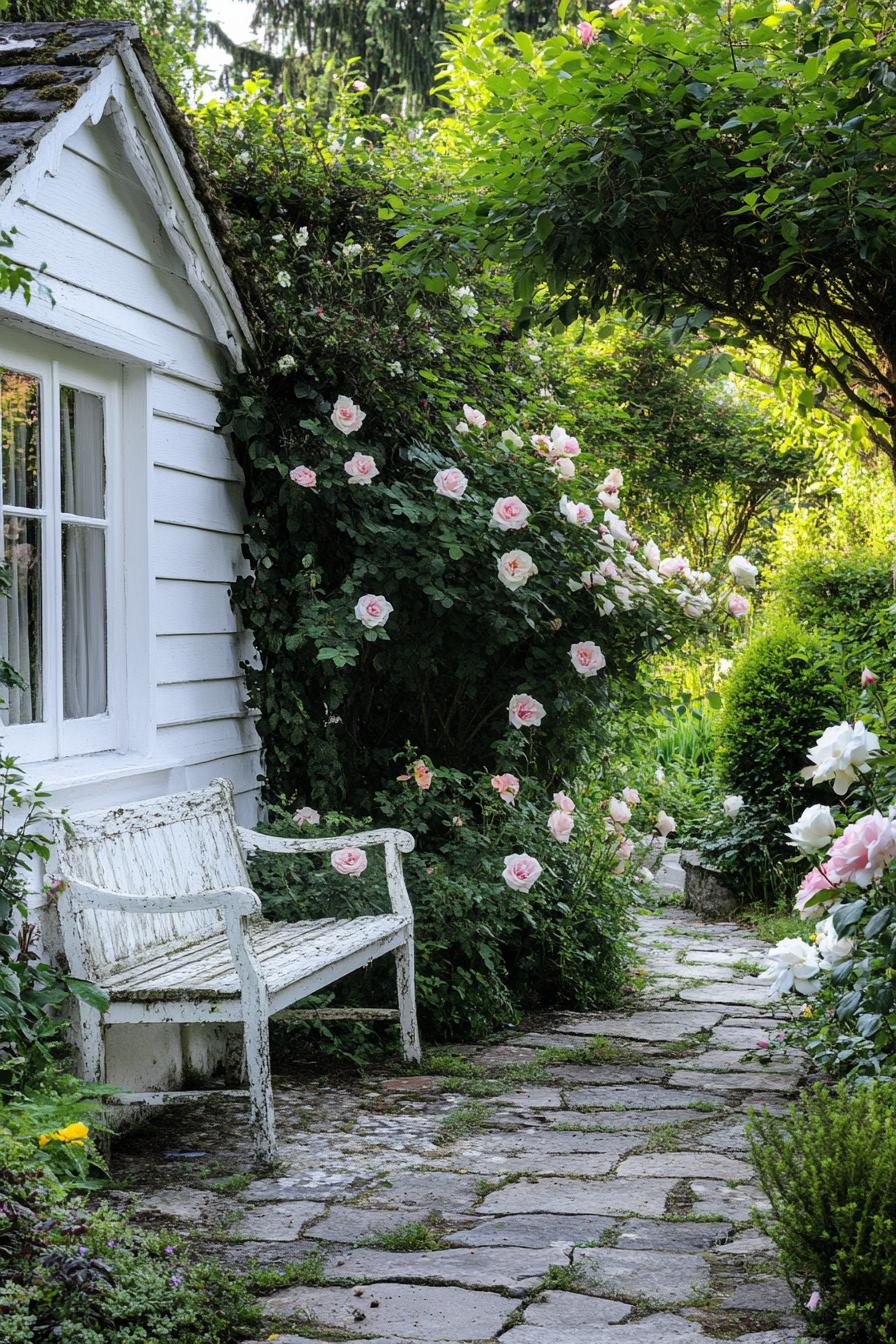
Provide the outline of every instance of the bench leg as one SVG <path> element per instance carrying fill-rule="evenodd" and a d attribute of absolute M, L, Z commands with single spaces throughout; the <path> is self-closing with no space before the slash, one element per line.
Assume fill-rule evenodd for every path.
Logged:
<path fill-rule="evenodd" d="M 273 1094 L 272 1090 L 268 1026 L 266 1016 L 260 1012 L 247 1011 L 244 1023 L 245 1062 L 249 1086 L 252 1130 L 254 1139 L 256 1157 L 259 1163 L 269 1168 L 275 1164 L 277 1159 L 277 1148 Z M 250 1007 L 244 1003 L 244 1010 Z"/>
<path fill-rule="evenodd" d="M 419 1063 L 421 1059 L 421 1047 L 417 1020 L 415 990 L 415 964 L 413 939 L 409 940 L 394 951 L 396 966 L 401 1039 L 404 1057 L 408 1062 Z"/>
<path fill-rule="evenodd" d="M 104 1031 L 101 1015 L 97 1010 L 80 1001 L 78 1005 L 78 1024 L 79 1050 L 83 1076 L 86 1081 L 101 1083 L 105 1081 L 105 1054 Z"/>

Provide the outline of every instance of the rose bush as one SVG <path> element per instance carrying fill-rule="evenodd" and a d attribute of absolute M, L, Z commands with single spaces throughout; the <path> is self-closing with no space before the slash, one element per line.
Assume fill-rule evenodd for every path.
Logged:
<path fill-rule="evenodd" d="M 809 938 L 787 938 L 769 953 L 771 965 L 762 978 L 771 983 L 775 994 L 794 990 L 807 998 L 803 1019 L 810 1050 L 825 1067 L 842 1074 L 896 1074 L 896 762 L 883 689 L 875 682 L 861 684 L 856 717 L 825 729 L 808 753 L 811 764 L 804 770 L 832 791 L 831 805 L 818 803 L 808 807 L 789 829 L 789 842 L 813 862 L 796 894 L 795 908 L 803 920 L 815 922 Z"/>

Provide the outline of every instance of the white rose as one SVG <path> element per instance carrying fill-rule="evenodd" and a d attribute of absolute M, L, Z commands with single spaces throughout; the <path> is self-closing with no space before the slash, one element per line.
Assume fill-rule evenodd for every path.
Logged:
<path fill-rule="evenodd" d="M 852 939 L 839 936 L 834 927 L 833 916 L 829 916 L 815 925 L 816 939 L 815 947 L 820 957 L 821 968 L 827 971 L 831 971 L 854 954 L 855 944 Z"/>
<path fill-rule="evenodd" d="M 826 847 L 836 830 L 836 824 L 830 808 L 821 804 L 815 804 L 805 809 L 800 816 L 788 829 L 789 843 L 808 853 L 818 852 Z"/>
<path fill-rule="evenodd" d="M 519 449 L 523 447 L 523 439 L 517 433 L 510 429 L 505 429 L 501 434 L 500 438 L 506 447 L 510 448 Z"/>
<path fill-rule="evenodd" d="M 330 418 L 335 427 L 347 435 L 358 430 L 366 419 L 366 413 L 346 395 L 339 395 L 333 406 Z"/>
<path fill-rule="evenodd" d="M 364 594 L 358 601 L 354 609 L 355 616 L 366 628 L 370 629 L 385 625 L 394 608 L 383 595 Z"/>
<path fill-rule="evenodd" d="M 529 579 L 538 573 L 537 567 L 532 560 L 531 556 L 521 550 L 513 550 L 499 557 L 497 561 L 498 576 L 502 584 L 511 590 L 515 590 L 525 585 Z"/>
<path fill-rule="evenodd" d="M 677 824 L 673 818 L 663 810 L 659 810 L 654 824 L 654 828 L 661 836 L 666 837 L 677 829 Z"/>
<path fill-rule="evenodd" d="M 731 819 L 735 819 L 744 806 L 744 798 L 740 795 L 727 795 L 723 801 L 723 808 L 725 815 Z"/>
<path fill-rule="evenodd" d="M 626 802 L 621 799 L 615 797 L 611 797 L 608 806 L 609 814 L 614 823 L 621 826 L 627 824 L 631 819 L 632 814 L 630 808 Z"/>
<path fill-rule="evenodd" d="M 289 288 L 291 285 L 291 277 L 288 271 L 280 270 L 276 276 L 276 281 L 279 286 L 283 288 Z"/>
<path fill-rule="evenodd" d="M 659 572 L 659 567 L 661 559 L 661 554 L 658 546 L 652 539 L 645 544 L 644 553 L 650 569 Z"/>
<path fill-rule="evenodd" d="M 834 792 L 839 796 L 844 795 L 852 783 L 869 770 L 868 760 L 880 753 L 880 742 L 878 736 L 866 728 L 859 719 L 854 725 L 844 721 L 825 730 L 807 755 L 812 764 L 801 771 L 802 776 L 817 784 L 833 779 Z"/>
<path fill-rule="evenodd" d="M 758 574 L 758 569 L 743 556 L 737 555 L 730 559 L 728 567 L 733 579 L 739 586 L 750 589 L 755 588 Z"/>
<path fill-rule="evenodd" d="M 455 500 L 460 499 L 464 494 L 468 485 L 467 477 L 458 468 L 450 467 L 437 472 L 433 479 L 437 494 Z"/>
<path fill-rule="evenodd" d="M 574 478 L 576 471 L 574 462 L 569 457 L 560 457 L 554 464 L 553 469 L 558 478 L 566 480 Z"/>
<path fill-rule="evenodd" d="M 770 967 L 757 977 L 760 982 L 770 984 L 772 996 L 777 997 L 793 990 L 804 995 L 815 994 L 820 987 L 819 973 L 820 969 L 820 957 L 815 947 L 799 938 L 784 938 L 766 954 Z"/>

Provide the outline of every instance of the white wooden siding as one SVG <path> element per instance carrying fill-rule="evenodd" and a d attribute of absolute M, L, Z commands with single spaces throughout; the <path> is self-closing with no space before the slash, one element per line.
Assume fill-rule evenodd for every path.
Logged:
<path fill-rule="evenodd" d="M 227 357 L 152 204 L 122 150 L 114 121 L 108 116 L 97 125 L 83 124 L 62 149 L 56 170 L 27 187 L 27 199 L 11 200 L 9 222 L 17 228 L 16 258 L 35 267 L 48 263 L 43 277 L 57 305 L 36 294 L 26 320 L 46 324 L 50 338 L 65 342 L 67 331 L 95 330 L 105 356 L 145 347 L 155 367 L 148 372 L 149 568 L 153 598 L 146 616 L 151 628 L 152 742 L 149 758 L 126 777 L 97 757 L 96 802 L 81 774 L 69 800 L 63 782 L 60 801 L 79 807 L 109 805 L 119 799 L 200 786 L 223 774 L 234 782 L 241 821 L 255 821 L 260 751 L 252 717 L 246 712 L 239 664 L 252 656 L 252 643 L 240 627 L 229 600 L 230 583 L 246 566 L 240 550 L 243 523 L 242 476 L 228 443 L 215 429 L 220 408 L 217 393 L 227 369 Z"/>

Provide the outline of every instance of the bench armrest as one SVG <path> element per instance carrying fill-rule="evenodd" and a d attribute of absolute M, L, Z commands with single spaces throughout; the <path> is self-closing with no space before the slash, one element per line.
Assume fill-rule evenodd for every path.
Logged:
<path fill-rule="evenodd" d="M 60 879 L 57 901 L 61 914 L 86 909 L 100 909 L 137 914 L 163 914 L 218 909 L 246 916 L 261 913 L 260 898 L 247 887 L 212 889 L 198 893 L 167 896 L 137 895 L 108 890 L 73 878 Z"/>
<path fill-rule="evenodd" d="M 394 845 L 400 853 L 410 853 L 415 847 L 414 837 L 407 831 L 391 828 L 333 837 L 286 838 L 267 835 L 244 827 L 238 827 L 241 843 L 247 851 L 259 850 L 276 853 L 305 853 L 328 852 L 347 847 L 367 848 L 379 845 Z"/>
<path fill-rule="evenodd" d="M 401 854 L 411 852 L 415 846 L 414 836 L 401 829 L 391 828 L 335 837 L 283 838 L 266 835 L 250 829 L 238 827 L 240 839 L 246 853 L 256 850 L 282 854 L 331 852 L 346 847 L 367 848 L 382 844 L 385 848 L 385 868 L 387 888 L 393 913 L 413 926 L 413 912 L 402 869 Z"/>

